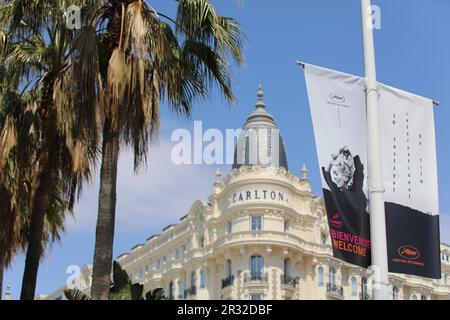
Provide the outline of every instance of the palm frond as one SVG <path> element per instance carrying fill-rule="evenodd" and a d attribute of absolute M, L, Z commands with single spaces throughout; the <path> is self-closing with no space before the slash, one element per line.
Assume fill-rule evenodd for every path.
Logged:
<path fill-rule="evenodd" d="M 87 301 L 92 299 L 87 295 L 81 291 L 77 289 L 66 289 L 68 290 L 64 290 L 64 294 L 67 299 L 69 300 L 82 301 Z"/>

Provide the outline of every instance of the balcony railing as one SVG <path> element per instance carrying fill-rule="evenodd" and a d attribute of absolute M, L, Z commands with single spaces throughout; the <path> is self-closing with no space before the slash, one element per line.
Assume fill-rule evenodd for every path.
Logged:
<path fill-rule="evenodd" d="M 253 272 L 249 274 L 245 274 L 244 279 L 244 283 L 268 283 L 268 273 L 264 272 Z"/>
<path fill-rule="evenodd" d="M 222 279 L 222 289 L 224 289 L 233 285 L 234 280 L 234 276 L 232 275 L 224 279 Z"/>
<path fill-rule="evenodd" d="M 190 287 L 188 290 L 185 291 L 185 297 L 190 296 L 196 296 L 197 294 L 197 287 L 195 286 Z"/>
<path fill-rule="evenodd" d="M 282 276 L 281 274 L 281 284 L 287 286 L 294 288 L 297 288 L 299 283 L 299 279 L 298 277 L 294 277 L 283 274 Z"/>
<path fill-rule="evenodd" d="M 333 294 L 336 295 L 343 296 L 343 287 L 332 283 L 328 283 L 327 286 L 327 293 Z"/>
<path fill-rule="evenodd" d="M 360 300 L 371 300 L 371 298 L 369 294 L 367 293 L 362 293 L 361 291 L 360 296 Z"/>

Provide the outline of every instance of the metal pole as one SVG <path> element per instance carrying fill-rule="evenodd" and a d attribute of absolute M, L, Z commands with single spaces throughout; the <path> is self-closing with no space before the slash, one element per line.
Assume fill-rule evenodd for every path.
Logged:
<path fill-rule="evenodd" d="M 372 12 L 370 0 L 361 0 L 362 24 L 364 48 L 365 73 L 366 81 L 367 120 L 368 134 L 368 171 L 369 193 L 369 203 L 371 231 L 371 247 L 372 267 L 374 272 L 373 295 L 374 300 L 388 300 L 389 296 L 388 290 L 389 286 L 386 231 L 384 199 L 384 189 L 382 167 L 378 111 L 378 85 L 376 75 L 375 55 L 372 22 Z"/>

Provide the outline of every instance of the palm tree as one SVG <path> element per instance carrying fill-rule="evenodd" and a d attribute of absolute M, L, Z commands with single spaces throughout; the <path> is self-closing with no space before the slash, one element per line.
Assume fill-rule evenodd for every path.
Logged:
<path fill-rule="evenodd" d="M 132 282 L 128 274 L 120 265 L 117 261 L 114 261 L 113 266 L 113 278 L 109 293 L 109 300 L 166 300 L 164 293 L 164 289 L 158 288 L 151 290 L 144 294 L 144 286 L 139 283 L 132 283 Z M 92 300 L 88 295 L 81 291 L 76 289 L 66 289 L 64 294 L 68 300 Z"/>
<path fill-rule="evenodd" d="M 93 299 L 108 299 L 112 263 L 116 200 L 117 164 L 121 144 L 132 147 L 135 156 L 134 165 L 135 169 L 145 162 L 149 143 L 157 137 L 159 125 L 159 100 L 165 101 L 179 114 L 190 116 L 195 99 L 206 99 L 215 84 L 228 101 L 233 101 L 228 60 L 232 59 L 239 64 L 243 61 L 242 48 L 242 37 L 238 23 L 233 19 L 221 16 L 216 11 L 209 0 L 179 0 L 176 16 L 172 18 L 160 12 L 146 0 L 104 0 L 89 24 L 82 31 L 77 42 L 76 52 L 83 52 L 87 72 L 83 75 L 86 82 L 97 84 L 96 90 L 91 90 L 92 97 L 89 102 L 100 105 L 103 126 L 102 137 L 102 158 L 100 178 L 99 205 L 93 268 L 93 278 L 91 295 Z"/>
<path fill-rule="evenodd" d="M 25 108 L 13 108 L 0 128 L 0 136 L 4 142 L 0 147 L 0 171 L 5 171 L 12 156 L 16 158 L 13 162 L 16 169 L 18 182 L 12 190 L 16 192 L 26 180 L 30 197 L 28 221 L 22 225 L 26 226 L 26 256 L 21 298 L 29 300 L 34 298 L 39 263 L 44 251 L 44 245 L 47 231 L 54 232 L 49 213 L 72 208 L 83 182 L 90 179 L 90 172 L 96 158 L 97 126 L 96 111 L 80 108 L 75 110 L 65 103 L 64 94 L 67 90 L 65 78 L 71 78 L 79 69 L 79 58 L 69 50 L 76 31 L 67 29 L 63 15 L 66 4 L 64 0 L 45 1 L 41 0 L 12 0 L 0 6 L 0 29 L 9 37 L 11 49 L 8 58 L 8 63 L 19 75 L 24 92 L 31 97 Z M 6 229 L 12 229 L 13 225 L 7 225 Z M 79 0 L 81 5 L 87 2 Z"/>

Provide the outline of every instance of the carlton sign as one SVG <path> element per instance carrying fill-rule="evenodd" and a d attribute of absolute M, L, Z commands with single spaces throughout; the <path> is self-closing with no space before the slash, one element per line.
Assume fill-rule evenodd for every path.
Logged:
<path fill-rule="evenodd" d="M 288 202 L 287 198 L 283 192 L 271 190 L 247 190 L 235 193 L 234 193 L 230 199 L 230 203 L 233 205 L 250 201 L 269 201 L 284 202 Z"/>

